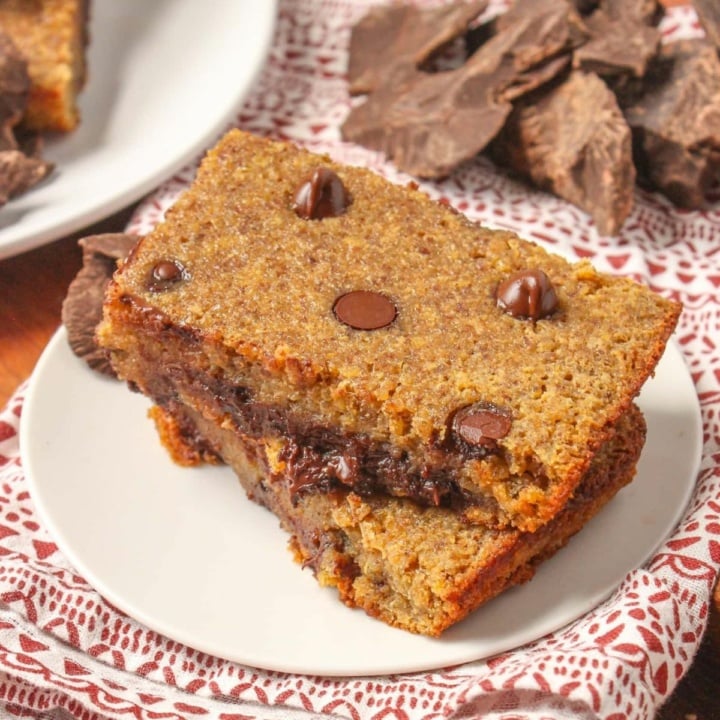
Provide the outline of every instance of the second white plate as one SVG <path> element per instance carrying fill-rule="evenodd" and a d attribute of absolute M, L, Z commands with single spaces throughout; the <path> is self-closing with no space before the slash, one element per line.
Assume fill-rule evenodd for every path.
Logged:
<path fill-rule="evenodd" d="M 110 602 L 153 629 L 207 653 L 266 669 L 332 676 L 401 673 L 449 666 L 506 651 L 553 631 L 592 609 L 618 586 L 627 572 L 642 564 L 675 527 L 692 493 L 700 460 L 702 429 L 696 392 L 679 349 L 670 344 L 653 378 L 645 387 L 639 401 L 648 422 L 648 438 L 636 479 L 554 557 L 542 565 L 533 580 L 500 596 L 435 640 L 396 630 L 340 604 L 333 590 L 319 588 L 310 572 L 293 562 L 286 546 L 287 537 L 272 514 L 249 501 L 228 468 L 183 469 L 172 464 L 146 415 L 147 401 L 119 383 L 93 373 L 69 351 L 63 329 L 48 346 L 33 375 L 22 416 L 20 442 L 30 490 L 43 522 L 77 570 Z"/>
<path fill-rule="evenodd" d="M 134 202 L 191 160 L 225 128 L 261 69 L 272 37 L 275 23 L 276 0 L 215 0 L 210 11 L 207 4 L 193 0 L 96 0 L 92 4 L 88 58 L 89 80 L 79 100 L 83 120 L 77 131 L 48 139 L 44 156 L 57 167 L 45 181 L 0 209 L 0 258 L 41 245 L 86 226 Z"/>

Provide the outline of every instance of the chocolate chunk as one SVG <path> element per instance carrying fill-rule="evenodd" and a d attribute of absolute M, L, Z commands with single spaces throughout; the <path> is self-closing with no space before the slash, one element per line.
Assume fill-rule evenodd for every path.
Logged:
<path fill-rule="evenodd" d="M 28 131 L 21 127 L 15 134 L 15 138 L 19 150 L 25 155 L 31 158 L 41 159 L 44 146 L 44 139 L 42 135 L 36 132 Z"/>
<path fill-rule="evenodd" d="M 342 215 L 350 204 L 350 199 L 342 181 L 336 173 L 328 168 L 321 167 L 315 170 L 310 177 L 303 181 L 298 187 L 295 193 L 293 207 L 298 216 L 307 219 L 319 220 Z"/>
<path fill-rule="evenodd" d="M 482 446 L 495 447 L 496 441 L 505 437 L 510 431 L 512 424 L 512 417 L 509 410 L 488 402 L 479 402 L 460 409 L 454 413 L 451 424 L 452 432 L 465 443 L 471 446 Z"/>
<path fill-rule="evenodd" d="M 159 261 L 152 267 L 148 284 L 148 288 L 150 292 L 162 292 L 169 289 L 180 281 L 188 279 L 189 275 L 182 263 L 175 259 L 164 259 Z"/>
<path fill-rule="evenodd" d="M 512 108 L 511 102 L 547 82 L 560 73 L 570 62 L 568 51 L 583 39 L 580 17 L 565 3 L 546 0 L 541 3 L 523 3 L 523 10 L 482 46 L 460 67 L 454 70 L 430 74 L 420 72 L 403 64 L 388 68 L 385 73 L 385 83 L 379 86 L 366 102 L 353 108 L 342 127 L 343 138 L 383 152 L 402 170 L 420 177 L 436 178 L 445 176 L 461 163 L 484 149 L 502 127 Z"/>
<path fill-rule="evenodd" d="M 597 9 L 598 4 L 599 0 L 574 0 L 574 5 L 577 11 L 582 15 L 588 15 Z"/>
<path fill-rule="evenodd" d="M 49 174 L 52 169 L 52 165 L 35 157 L 28 157 L 19 150 L 1 150 L 0 155 L 0 205 L 33 187 Z"/>
<path fill-rule="evenodd" d="M 601 11 L 613 20 L 619 20 L 630 24 L 641 23 L 648 25 L 657 25 L 664 14 L 664 7 L 662 3 L 657 0 L 600 0 L 598 4 Z"/>
<path fill-rule="evenodd" d="M 487 8 L 488 0 L 475 0 L 467 3 L 452 3 L 433 8 L 424 9 L 410 4 L 396 3 L 374 7 L 354 26 L 351 34 L 348 73 L 350 94 L 358 94 L 372 92 L 384 82 L 390 67 L 402 65 L 418 69 L 449 43 L 465 31 L 469 23 L 480 15 Z"/>
<path fill-rule="evenodd" d="M 508 314 L 517 318 L 525 318 L 537 321 L 552 314 L 557 306 L 557 295 L 550 279 L 544 271 L 537 269 L 528 269 L 515 273 L 499 284 L 496 293 L 497 305 Z"/>
<path fill-rule="evenodd" d="M 342 134 L 345 139 L 384 153 L 400 169 L 417 177 L 438 178 L 446 176 L 462 162 L 474 156 L 483 149 L 501 128 L 511 109 L 510 102 L 496 99 L 488 76 L 469 77 L 470 69 L 465 66 L 460 70 L 448 73 L 408 76 L 407 71 L 401 68 L 388 70 L 393 82 L 380 88 L 363 103 L 352 109 L 342 127 Z M 465 104 L 459 110 L 458 97 L 464 97 Z"/>
<path fill-rule="evenodd" d="M 107 259 L 113 267 L 113 272 L 119 261 L 125 260 L 134 246 L 138 243 L 138 236 L 127 233 L 104 233 L 83 238 L 77 242 L 83 250 L 83 261 L 91 262 L 95 259 Z"/>
<path fill-rule="evenodd" d="M 354 329 L 363 330 L 374 330 L 389 326 L 395 319 L 397 315 L 397 308 L 393 301 L 385 295 L 373 291 L 359 290 L 346 293 L 338 297 L 333 306 L 333 312 L 338 320 Z"/>
<path fill-rule="evenodd" d="M 91 236 L 78 240 L 83 252 L 83 266 L 70 285 L 62 307 L 62 321 L 67 331 L 69 344 L 73 352 L 87 363 L 94 370 L 111 376 L 115 375 L 105 353 L 97 345 L 95 338 L 95 328 L 102 318 L 102 306 L 105 290 L 117 266 L 117 261 L 125 258 L 137 241 L 137 236 L 120 233 L 110 233 Z"/>
<path fill-rule="evenodd" d="M 692 3 L 697 13 L 699 21 L 704 30 L 708 39 L 720 50 L 720 4 L 715 0 L 693 0 Z"/>
<path fill-rule="evenodd" d="M 633 162 L 631 132 L 613 94 L 602 80 L 593 74 L 574 71 L 564 82 L 517 105 L 491 150 L 495 160 L 528 178 L 538 186 L 571 202 L 592 216 L 601 235 L 616 234 L 632 210 L 634 197 L 635 169 Z"/>
<path fill-rule="evenodd" d="M 507 12 L 498 16 L 495 24 L 497 32 L 503 32 L 513 27 L 521 27 L 522 46 L 517 52 L 524 66 L 530 66 L 561 53 L 569 51 L 581 44 L 586 38 L 587 32 L 583 21 L 571 0 L 514 0 Z"/>
<path fill-rule="evenodd" d="M 573 66 L 589 72 L 594 72 L 603 77 L 617 81 L 618 77 L 628 75 L 637 78 L 643 77 L 659 49 L 661 37 L 658 29 L 632 17 L 612 17 L 601 8 L 585 20 L 590 36 L 589 40 L 575 51 L 573 59 Z"/>
<path fill-rule="evenodd" d="M 635 161 L 641 181 L 651 187 L 659 190 L 679 206 L 694 209 L 705 207 L 707 193 L 715 186 L 720 174 L 720 63 L 715 46 L 705 39 L 699 38 L 668 43 L 662 47 L 657 63 L 646 79 L 644 90 L 637 98 L 625 104 L 623 108 L 628 122 L 632 129 Z"/>

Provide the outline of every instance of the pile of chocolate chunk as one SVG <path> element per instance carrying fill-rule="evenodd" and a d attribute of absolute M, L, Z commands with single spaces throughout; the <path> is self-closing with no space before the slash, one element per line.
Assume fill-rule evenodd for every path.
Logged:
<path fill-rule="evenodd" d="M 42 138 L 35 133 L 23 132 L 21 124 L 27 104 L 30 84 L 26 60 L 8 35 L 0 31 L 0 207 L 10 199 L 24 192 L 42 180 L 52 169 L 52 165 L 41 158 Z"/>
<path fill-rule="evenodd" d="M 715 0 L 695 0 L 694 4 L 706 37 L 662 43 L 658 26 L 664 11 L 658 0 L 516 0 L 507 12 L 481 23 L 489 0 L 470 0 L 423 8 L 398 2 L 372 9 L 352 30 L 348 74 L 351 95 L 366 95 L 365 101 L 354 104 L 341 130 L 345 139 L 385 153 L 400 170 L 421 178 L 443 178 L 481 152 L 501 166 L 588 212 L 601 235 L 616 235 L 633 209 L 635 184 L 663 194 L 679 207 L 695 209 L 704 207 L 720 176 L 720 4 Z"/>

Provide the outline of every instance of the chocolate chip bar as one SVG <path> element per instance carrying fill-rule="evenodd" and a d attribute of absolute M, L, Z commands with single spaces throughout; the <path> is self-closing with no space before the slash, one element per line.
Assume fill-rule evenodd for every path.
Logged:
<path fill-rule="evenodd" d="M 39 132 L 52 131 L 67 132 L 76 128 L 80 121 L 78 98 L 87 78 L 86 51 L 89 40 L 89 0 L 37 0 L 30 2 L 23 0 L 0 0 L 0 30 L 11 37 L 27 61 L 31 83 L 29 91 L 27 110 L 22 122 L 25 128 Z"/>
<path fill-rule="evenodd" d="M 343 599 L 404 628 L 434 634 L 529 570 L 535 561 L 563 543 L 579 526 L 567 508 L 584 496 L 589 515 L 632 476 L 644 433 L 632 401 L 659 360 L 680 308 L 632 281 L 599 274 L 586 262 L 571 264 L 510 233 L 485 229 L 412 187 L 399 187 L 364 169 L 339 166 L 328 158 L 234 130 L 205 157 L 195 181 L 154 231 L 140 241 L 110 283 L 98 336 L 119 376 L 152 399 L 162 439 L 179 460 L 218 458 L 235 467 L 251 497 L 269 506 L 292 534 L 298 555 L 325 582 L 338 586 Z M 411 547 L 411 522 L 447 525 L 448 537 L 467 532 L 486 548 L 468 572 L 463 602 L 444 612 L 417 605 L 427 586 L 411 601 L 391 575 L 388 541 Z M 380 516 L 389 533 L 371 553 L 363 521 Z M 377 608 L 384 603 L 367 588 L 387 582 L 387 604 L 406 603 L 405 620 Z M 488 584 L 493 549 L 510 547 L 502 575 Z M 442 605 L 460 591 L 450 579 Z"/>

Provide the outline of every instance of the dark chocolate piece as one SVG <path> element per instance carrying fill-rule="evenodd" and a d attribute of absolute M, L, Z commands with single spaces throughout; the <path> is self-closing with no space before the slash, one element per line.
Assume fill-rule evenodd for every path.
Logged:
<path fill-rule="evenodd" d="M 597 9 L 600 0 L 574 0 L 573 4 L 576 10 L 582 15 L 589 15 Z"/>
<path fill-rule="evenodd" d="M 623 108 L 628 122 L 632 129 L 635 161 L 641 181 L 664 194 L 679 206 L 692 209 L 705 207 L 707 193 L 716 185 L 720 174 L 720 63 L 715 46 L 706 39 L 699 38 L 671 42 L 662 47 L 657 65 L 649 75 L 642 95 L 632 102 L 627 102 Z"/>
<path fill-rule="evenodd" d="M 53 166 L 35 157 L 28 157 L 19 150 L 1 150 L 0 155 L 0 206 L 4 204 L 10 199 L 30 189 L 48 175 Z"/>
<path fill-rule="evenodd" d="M 62 321 L 67 331 L 69 344 L 73 352 L 87 363 L 93 370 L 112 376 L 116 376 L 104 351 L 99 348 L 95 339 L 95 329 L 102 318 L 102 306 L 105 290 L 117 266 L 117 261 L 125 258 L 138 240 L 137 236 L 121 233 L 109 233 L 86 237 L 78 241 L 83 253 L 83 266 L 70 285 L 62 306 Z"/>
<path fill-rule="evenodd" d="M 573 66 L 589 72 L 594 72 L 607 79 L 618 81 L 618 75 L 623 81 L 626 75 L 641 79 L 646 73 L 648 66 L 658 53 L 661 37 L 657 28 L 632 17 L 612 17 L 601 8 L 585 20 L 590 36 L 586 43 L 574 51 Z"/>
<path fill-rule="evenodd" d="M 148 284 L 148 288 L 150 292 L 162 292 L 169 289 L 179 282 L 188 279 L 189 276 L 187 271 L 181 262 L 175 259 L 164 259 L 159 261 L 152 267 Z"/>
<path fill-rule="evenodd" d="M 374 7 L 354 26 L 351 36 L 348 72 L 350 94 L 361 94 L 373 92 L 386 80 L 388 69 L 393 66 L 404 65 L 414 69 L 419 69 L 447 44 L 464 33 L 469 23 L 480 15 L 487 8 L 488 0 L 474 0 L 470 2 L 448 4 L 426 9 L 411 4 L 395 3 Z"/>
<path fill-rule="evenodd" d="M 716 0 L 693 0 L 692 3 L 697 13 L 699 21 L 704 30 L 708 39 L 720 50 L 720 3 Z"/>
<path fill-rule="evenodd" d="M 345 212 L 351 201 L 342 181 L 336 173 L 328 168 L 322 167 L 315 170 L 310 177 L 303 181 L 298 187 L 295 193 L 293 207 L 298 216 L 307 219 L 317 220 L 339 216 Z"/>
<path fill-rule="evenodd" d="M 352 109 L 342 128 L 345 139 L 382 151 L 402 170 L 420 177 L 436 178 L 445 176 L 461 163 L 483 150 L 502 127 L 512 108 L 512 101 L 546 83 L 560 73 L 570 62 L 569 51 L 584 39 L 581 20 L 566 2 L 544 0 L 537 4 L 529 2 L 486 43 L 479 48 L 461 67 L 450 71 L 428 74 L 398 66 L 386 70 L 386 83 L 378 87 L 365 103 Z"/>
<path fill-rule="evenodd" d="M 664 14 L 664 7 L 659 0 L 599 0 L 599 9 L 611 19 L 625 22 L 629 24 L 633 24 L 640 23 L 654 26 L 658 24 Z"/>
<path fill-rule="evenodd" d="M 497 306 L 513 317 L 529 319 L 536 321 L 548 316 L 554 312 L 557 306 L 557 296 L 551 281 L 545 272 L 539 269 L 527 269 L 513 274 L 498 285 L 496 293 Z"/>
<path fill-rule="evenodd" d="M 395 319 L 397 315 L 397 307 L 391 299 L 380 293 L 372 291 L 359 290 L 349 292 L 338 297 L 333 307 L 333 312 L 338 320 L 354 329 L 363 330 L 374 330 L 389 326 Z"/>
<path fill-rule="evenodd" d="M 16 130 L 15 137 L 19 150 L 27 157 L 41 159 L 44 146 L 44 140 L 42 135 L 33 131 L 26 131 L 22 126 Z"/>
<path fill-rule="evenodd" d="M 631 133 L 613 94 L 597 75 L 574 71 L 566 80 L 544 93 L 538 93 L 530 101 L 518 103 L 492 149 L 493 156 L 500 163 L 515 170 L 539 186 L 567 200 L 589 213 L 593 218 L 601 235 L 616 234 L 632 210 L 634 198 L 635 169 L 633 165 Z"/>

